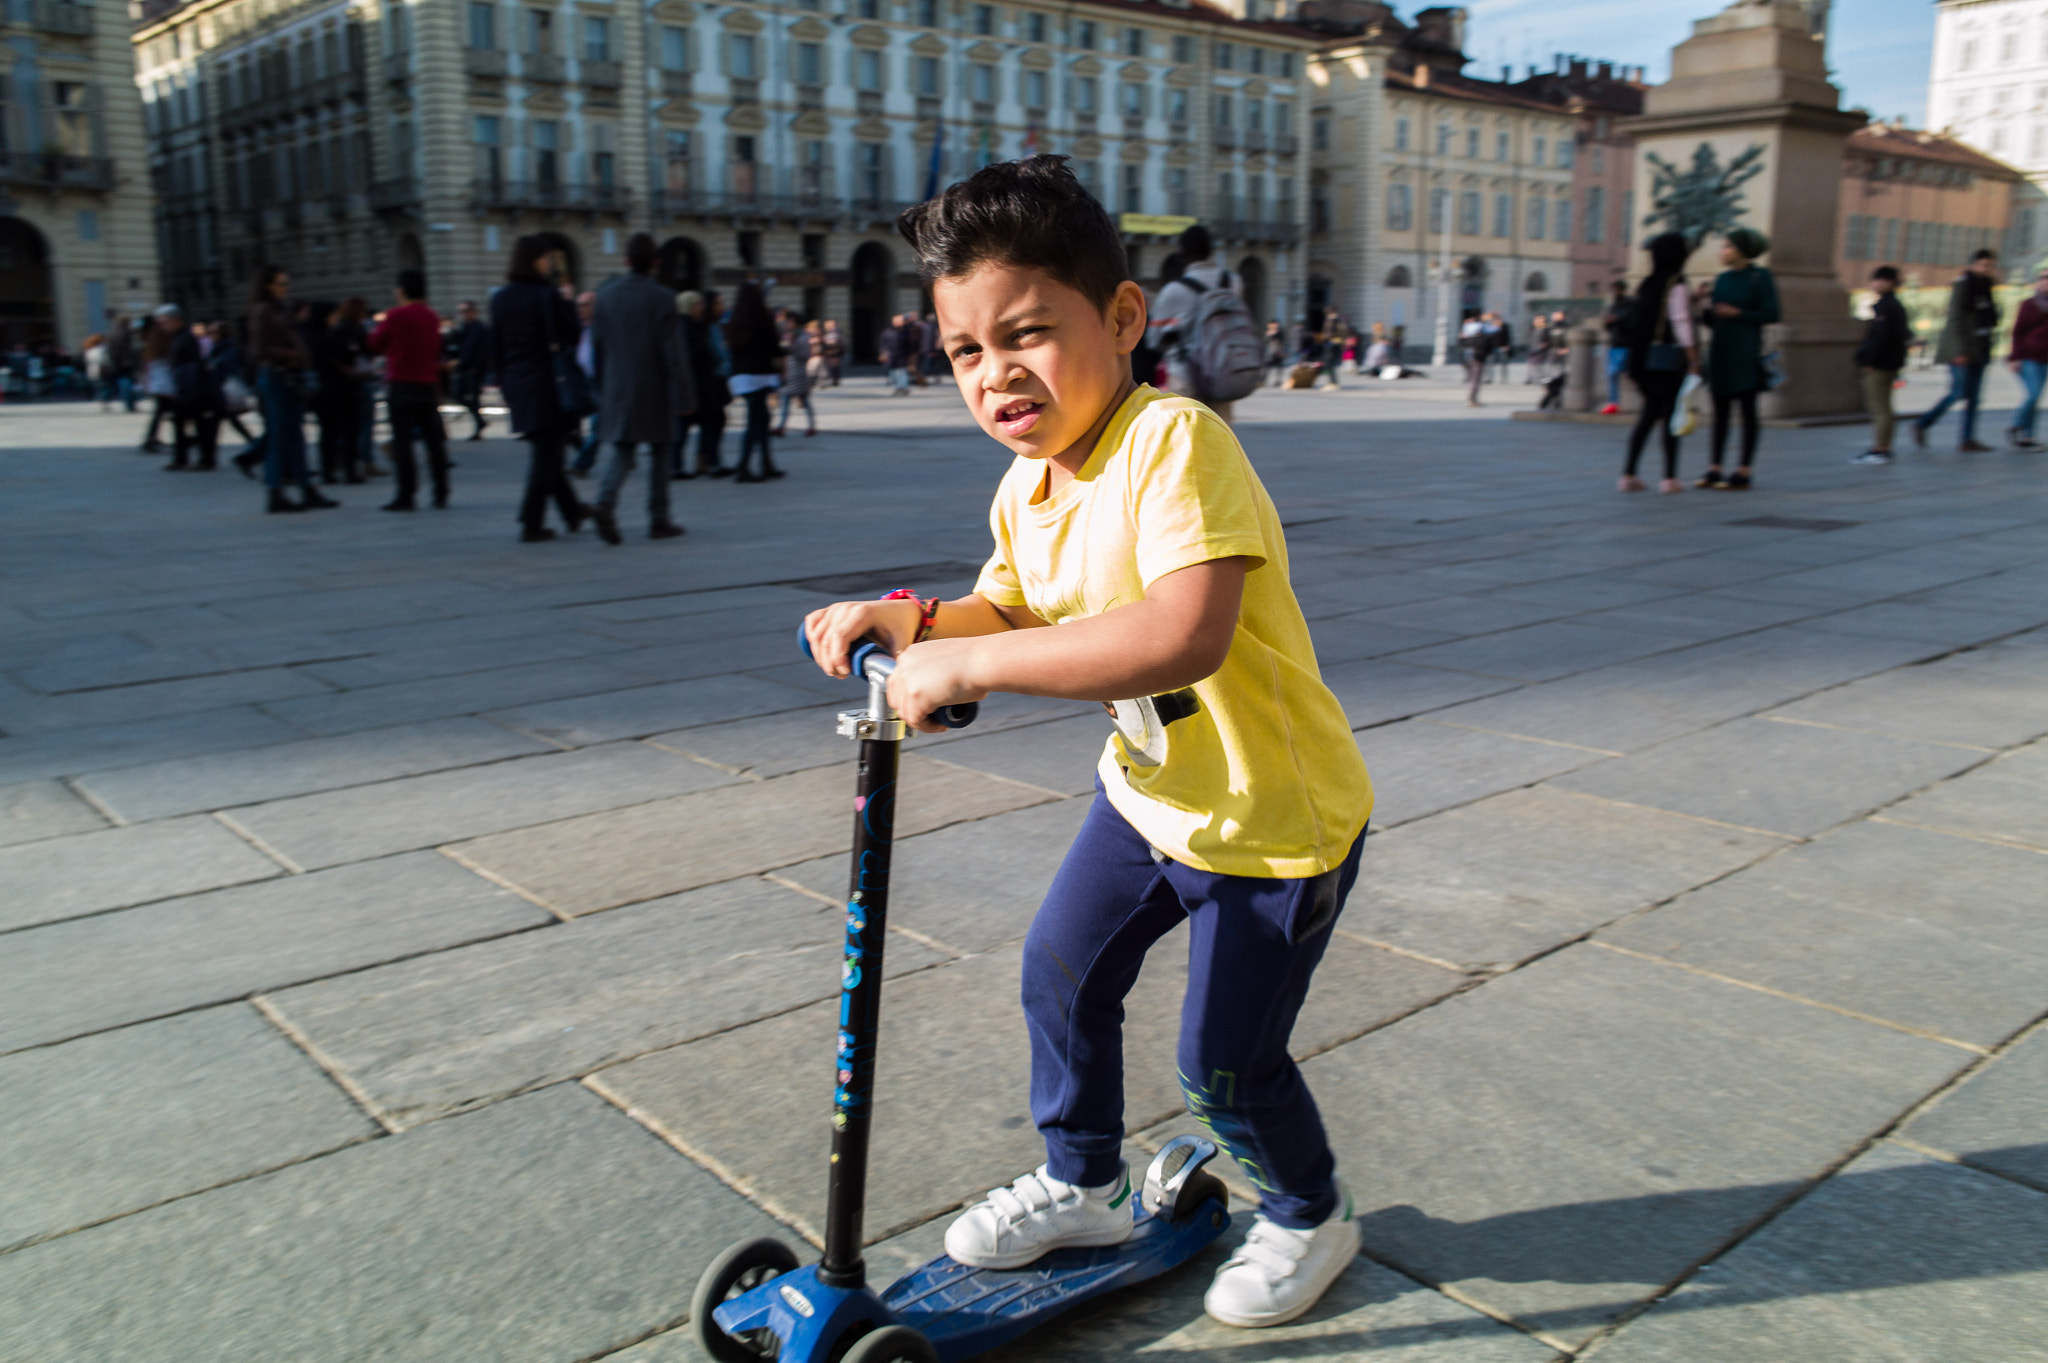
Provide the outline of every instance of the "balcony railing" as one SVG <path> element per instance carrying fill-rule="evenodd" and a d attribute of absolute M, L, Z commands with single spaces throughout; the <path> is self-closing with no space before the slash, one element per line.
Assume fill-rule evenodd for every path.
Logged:
<path fill-rule="evenodd" d="M 384 70 L 386 82 L 394 84 L 403 84 L 412 77 L 412 61 L 410 52 L 395 52 L 387 55 L 384 60 Z"/>
<path fill-rule="evenodd" d="M 805 84 L 797 87 L 796 102 L 799 109 L 823 109 L 825 102 L 823 86 Z"/>
<path fill-rule="evenodd" d="M 1267 134 L 1262 130 L 1247 130 L 1243 136 L 1243 146 L 1248 151 L 1264 151 L 1267 146 Z"/>
<path fill-rule="evenodd" d="M 53 190 L 68 189 L 103 191 L 111 189 L 114 177 L 114 161 L 110 158 L 72 156 L 54 153 L 0 152 L 0 184 Z"/>
<path fill-rule="evenodd" d="M 418 182 L 414 177 L 407 176 L 377 181 L 371 187 L 369 195 L 370 208 L 378 212 L 389 212 L 407 209 L 417 206 L 421 200 Z"/>
<path fill-rule="evenodd" d="M 529 81 L 557 84 L 564 83 L 567 77 L 567 61 L 559 56 L 541 53 L 523 54 L 521 63 L 522 73 Z"/>
<path fill-rule="evenodd" d="M 1228 127 L 1216 127 L 1214 131 L 1214 145 L 1219 149 L 1234 149 L 1238 144 L 1238 133 L 1236 129 Z"/>
<path fill-rule="evenodd" d="M 1280 245 L 1294 245 L 1301 239 L 1301 228 L 1297 223 L 1234 218 L 1228 218 L 1215 223 L 1212 228 L 1213 233 L 1222 240 L 1242 242 L 1262 242 Z"/>
<path fill-rule="evenodd" d="M 508 54 L 496 48 L 465 48 L 464 57 L 465 70 L 469 76 L 484 78 L 502 78 L 509 74 L 509 61 Z"/>
<path fill-rule="evenodd" d="M 618 62 L 613 61 L 585 59 L 579 63 L 579 73 L 583 86 L 599 89 L 619 89 L 622 83 L 622 68 Z"/>
<path fill-rule="evenodd" d="M 352 196 L 346 192 L 330 194 L 325 198 L 326 210 L 329 217 L 335 220 L 343 220 L 349 216 Z"/>
<path fill-rule="evenodd" d="M 622 186 L 553 182 L 480 179 L 473 183 L 472 204 L 477 210 L 602 212 L 623 214 L 630 209 L 631 192 Z"/>
<path fill-rule="evenodd" d="M 1142 138 L 1146 131 L 1146 118 L 1141 115 L 1125 115 L 1122 121 L 1124 134 L 1127 139 L 1133 139 Z"/>
<path fill-rule="evenodd" d="M 693 189 L 662 189 L 650 195 L 650 211 L 656 222 L 679 217 L 740 218 L 800 221 L 816 221 L 850 216 L 867 221 L 892 221 L 908 204 L 894 201 L 841 200 L 823 192 L 822 188 L 817 192 L 785 195 Z"/>
<path fill-rule="evenodd" d="M 1297 135 L 1290 133 L 1275 133 L 1273 137 L 1273 150 L 1277 153 L 1283 155 L 1294 155 L 1298 149 L 1298 140 Z"/>
<path fill-rule="evenodd" d="M 660 74 L 661 80 L 661 89 L 664 96 L 672 98 L 690 98 L 693 94 L 692 72 L 679 70 L 663 69 Z"/>
<path fill-rule="evenodd" d="M 732 105 L 757 105 L 760 101 L 760 84 L 759 80 L 734 77 L 729 79 L 729 97 Z"/>
<path fill-rule="evenodd" d="M 856 111 L 859 116 L 866 117 L 878 116 L 883 113 L 884 97 L 880 91 L 858 91 L 856 95 Z"/>

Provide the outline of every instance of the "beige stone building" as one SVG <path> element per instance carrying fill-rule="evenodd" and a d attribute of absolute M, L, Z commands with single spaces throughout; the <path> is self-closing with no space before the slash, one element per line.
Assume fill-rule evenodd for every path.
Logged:
<path fill-rule="evenodd" d="M 689 0 L 376 0 L 189 0 L 153 11 L 135 33 L 160 182 L 167 187 L 162 249 L 176 289 L 202 311 L 240 310 L 249 274 L 266 259 L 286 265 L 303 297 L 386 296 L 394 269 L 422 265 L 437 305 L 484 295 L 500 278 L 517 234 L 556 233 L 584 285 L 621 271 L 626 236 L 645 229 L 662 241 L 662 276 L 677 288 L 773 279 L 771 302 L 842 321 L 863 358 L 890 313 L 918 305 L 919 289 L 892 221 L 936 177 L 948 184 L 984 162 L 1046 150 L 1068 154 L 1105 204 L 1128 219 L 1137 274 L 1156 279 L 1172 248 L 1165 216 L 1210 221 L 1261 316 L 1293 316 L 1302 305 L 1307 271 L 1300 245 L 1307 202 L 1304 71 L 1316 37 L 1275 19 L 1248 20 L 1197 0 L 990 5 L 959 0 L 809 0 L 700 6 Z"/>
<path fill-rule="evenodd" d="M 0 347 L 51 343 L 72 352 L 87 334 L 104 328 L 108 308 L 136 314 L 160 301 L 156 251 L 152 237 L 153 200 L 140 109 L 130 77 L 129 16 L 125 5 L 54 0 L 0 0 Z"/>
<path fill-rule="evenodd" d="M 1577 119 L 1566 107 L 1463 74 L 1464 10 L 1428 8 L 1404 24 L 1388 5 L 1352 0 L 1320 0 L 1302 7 L 1302 21 L 1346 32 L 1327 42 L 1311 64 L 1312 187 L 1309 297 L 1359 327 L 1378 322 L 1403 328 L 1411 350 L 1429 344 L 1441 314 L 1451 322 L 1476 310 L 1498 311 L 1522 337 L 1530 300 L 1568 292 L 1576 214 L 1574 189 Z"/>

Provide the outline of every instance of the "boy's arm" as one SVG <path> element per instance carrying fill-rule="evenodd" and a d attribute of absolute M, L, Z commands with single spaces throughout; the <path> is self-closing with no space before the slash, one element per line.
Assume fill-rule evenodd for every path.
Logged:
<path fill-rule="evenodd" d="M 1205 561 L 1161 576 L 1147 587 L 1144 599 L 1055 629 L 986 631 L 950 636 L 940 634 L 902 651 L 889 685 L 890 702 L 915 729 L 939 732 L 927 716 L 945 705 L 983 699 L 991 690 L 1078 700 L 1109 701 L 1176 690 L 1206 679 L 1222 665 L 1233 639 L 1248 563 L 1243 557 Z"/>
<path fill-rule="evenodd" d="M 900 655 L 912 645 L 923 616 L 919 601 L 897 599 L 838 603 L 807 615 L 804 628 L 815 660 L 829 676 L 850 677 L 849 654 L 863 637 L 874 637 L 891 655 Z M 964 597 L 940 603 L 929 639 L 959 639 L 1043 626 L 1048 623 L 1021 606 L 1000 606 L 973 592 Z"/>

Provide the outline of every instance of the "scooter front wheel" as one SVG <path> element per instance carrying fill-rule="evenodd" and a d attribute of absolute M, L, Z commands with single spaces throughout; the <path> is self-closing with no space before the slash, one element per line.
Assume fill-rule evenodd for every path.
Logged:
<path fill-rule="evenodd" d="M 939 1355 L 933 1345 L 918 1331 L 908 1326 L 890 1325 L 863 1336 L 845 1355 L 841 1363 L 940 1363 Z"/>
<path fill-rule="evenodd" d="M 722 1253 L 706 1268 L 697 1285 L 691 1303 L 691 1333 L 703 1352 L 719 1363 L 752 1363 L 777 1357 L 781 1343 L 770 1330 L 752 1330 L 729 1336 L 715 1321 L 712 1314 L 719 1305 L 799 1266 L 794 1251 L 777 1239 L 763 1237 L 738 1243 Z"/>

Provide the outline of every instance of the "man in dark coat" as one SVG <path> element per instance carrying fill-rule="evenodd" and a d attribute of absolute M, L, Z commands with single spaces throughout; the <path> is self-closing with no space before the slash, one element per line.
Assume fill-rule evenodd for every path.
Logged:
<path fill-rule="evenodd" d="M 489 423 L 481 411 L 482 393 L 490 363 L 490 341 L 487 328 L 480 319 L 475 301 L 465 300 L 459 304 L 457 324 L 449 331 L 446 344 L 446 356 L 454 365 L 454 387 L 456 399 L 471 415 L 474 427 L 469 440 L 479 440 Z"/>
<path fill-rule="evenodd" d="M 1882 265 L 1873 270 L 1870 285 L 1876 298 L 1865 335 L 1853 358 L 1860 372 L 1866 405 L 1872 417 L 1872 442 L 1870 448 L 1850 461 L 1858 464 L 1881 465 L 1893 462 L 1892 439 L 1894 427 L 1892 396 L 1897 375 L 1904 366 L 1912 333 L 1907 313 L 1895 295 L 1901 274 L 1894 266 Z"/>
<path fill-rule="evenodd" d="M 722 465 L 719 449 L 725 418 L 724 409 L 730 398 L 721 369 L 718 337 L 713 316 L 715 297 L 688 290 L 676 298 L 684 360 L 696 397 L 695 411 L 680 416 L 672 469 L 674 477 L 687 479 L 702 475 L 717 477 L 730 476 L 732 470 Z M 689 467 L 686 448 L 691 425 L 699 428 L 698 451 L 694 469 Z"/>
<path fill-rule="evenodd" d="M 601 536 L 612 545 L 621 542 L 615 515 L 620 491 L 641 443 L 651 447 L 648 470 L 650 539 L 680 536 L 684 531 L 670 519 L 669 492 L 672 448 L 677 439 L 677 416 L 696 410 L 697 397 L 691 372 L 685 361 L 674 292 L 652 278 L 659 250 L 650 234 L 637 233 L 628 241 L 627 256 L 632 273 L 607 283 L 597 294 L 590 334 L 600 396 L 596 436 L 614 448 L 602 476 L 593 518 Z"/>
<path fill-rule="evenodd" d="M 1974 439 L 1983 375 L 1990 361 L 1993 340 L 1999 321 L 1999 310 L 1992 288 L 1998 274 L 1996 254 L 1986 248 L 1975 252 L 1966 270 L 1952 285 L 1946 322 L 1936 349 L 1935 362 L 1949 366 L 1950 391 L 1932 408 L 1915 420 L 1910 428 L 1917 447 L 1926 448 L 1928 431 L 1956 401 L 1963 402 L 1961 452 L 1983 452 L 1991 448 Z"/>

